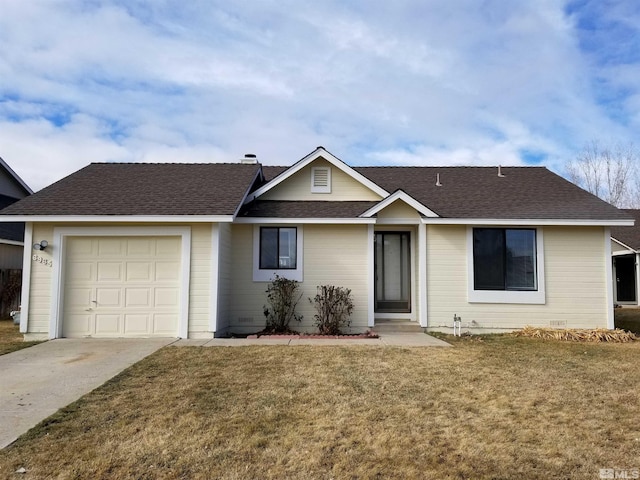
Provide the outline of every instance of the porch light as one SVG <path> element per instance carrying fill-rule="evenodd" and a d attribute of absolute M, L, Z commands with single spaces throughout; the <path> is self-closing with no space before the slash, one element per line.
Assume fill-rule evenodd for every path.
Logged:
<path fill-rule="evenodd" d="M 48 242 L 45 240 L 40 241 L 42 242 L 36 243 L 33 246 L 34 251 L 35 250 L 45 250 L 48 246 Z"/>

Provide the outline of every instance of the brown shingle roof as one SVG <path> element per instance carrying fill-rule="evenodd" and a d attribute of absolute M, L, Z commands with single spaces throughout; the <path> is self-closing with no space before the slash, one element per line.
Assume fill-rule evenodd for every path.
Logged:
<path fill-rule="evenodd" d="M 622 212 L 635 219 L 635 225 L 632 227 L 611 227 L 611 236 L 628 246 L 636 250 L 640 250 L 640 210 L 636 209 L 623 209 Z"/>
<path fill-rule="evenodd" d="M 148 164 L 94 163 L 1 211 L 3 215 L 203 215 L 232 215 L 241 203 L 247 190 L 251 185 L 259 169 L 259 165 L 231 164 Z"/>
<path fill-rule="evenodd" d="M 279 218 L 356 218 L 370 208 L 376 205 L 378 202 L 363 201 L 266 201 L 256 200 L 245 206 L 241 211 L 238 217 Z"/>
<path fill-rule="evenodd" d="M 624 220 L 630 216 L 543 167 L 502 167 L 503 177 L 499 177 L 497 167 L 355 167 L 354 169 L 390 192 L 401 189 L 442 217 L 449 218 L 512 219 Z M 435 186 L 438 173 L 442 187 Z"/>

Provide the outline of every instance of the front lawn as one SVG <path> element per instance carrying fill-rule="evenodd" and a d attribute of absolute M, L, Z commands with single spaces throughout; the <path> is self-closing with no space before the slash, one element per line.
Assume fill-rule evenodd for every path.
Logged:
<path fill-rule="evenodd" d="M 298 478 L 302 479 L 357 478 L 599 478 L 600 468 L 634 469 L 640 467 L 640 369 L 638 363 L 640 344 L 579 344 L 498 336 L 490 338 L 457 340 L 453 348 L 317 347 L 246 347 L 230 348 L 166 347 L 47 420 L 0 453 L 0 477 L 11 477 L 22 466 L 28 471 L 19 478 L 203 478 Z"/>
<path fill-rule="evenodd" d="M 12 320 L 0 320 L 0 355 L 1 355 L 15 351 L 31 346 L 40 342 L 23 342 L 23 336 L 19 331 L 19 325 L 14 325 Z"/>

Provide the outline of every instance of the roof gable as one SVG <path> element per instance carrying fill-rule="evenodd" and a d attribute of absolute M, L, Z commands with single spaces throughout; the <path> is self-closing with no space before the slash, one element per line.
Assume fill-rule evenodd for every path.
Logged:
<path fill-rule="evenodd" d="M 287 169 L 281 172 L 276 176 L 247 197 L 247 202 L 264 196 L 264 199 L 268 199 L 267 194 L 283 183 L 295 177 L 306 169 L 311 168 L 311 163 L 321 165 L 326 163 L 328 166 L 335 167 L 338 171 L 354 180 L 368 191 L 373 193 L 375 196 L 368 195 L 368 198 L 352 198 L 349 200 L 358 200 L 367 201 L 375 199 L 376 200 L 387 197 L 389 194 L 386 190 L 370 180 L 354 169 L 346 164 L 322 147 L 317 147 L 314 151 L 304 157 L 295 164 Z M 269 200 L 286 200 L 283 198 L 274 198 L 270 195 Z"/>
<path fill-rule="evenodd" d="M 361 216 L 366 218 L 371 217 L 388 208 L 392 205 L 396 205 L 399 203 L 403 203 L 414 209 L 419 214 L 426 217 L 438 217 L 438 215 L 427 207 L 422 204 L 406 193 L 402 190 L 398 190 L 362 214 Z"/>
<path fill-rule="evenodd" d="M 20 199 L 32 194 L 34 193 L 29 186 L 16 174 L 4 160 L 0 156 L 0 194 L 16 199 Z"/>

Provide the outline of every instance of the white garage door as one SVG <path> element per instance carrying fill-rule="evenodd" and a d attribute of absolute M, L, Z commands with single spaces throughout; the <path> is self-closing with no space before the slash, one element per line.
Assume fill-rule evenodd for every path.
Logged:
<path fill-rule="evenodd" d="M 63 337 L 76 337 L 177 336 L 180 305 L 181 237 L 68 237 L 66 241 L 66 263 L 64 271 Z"/>

